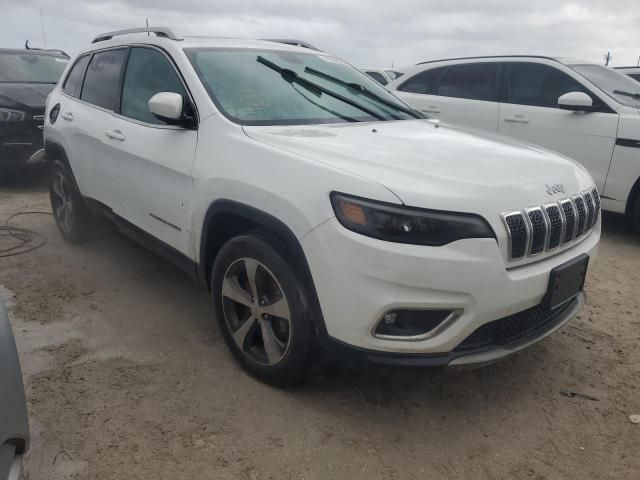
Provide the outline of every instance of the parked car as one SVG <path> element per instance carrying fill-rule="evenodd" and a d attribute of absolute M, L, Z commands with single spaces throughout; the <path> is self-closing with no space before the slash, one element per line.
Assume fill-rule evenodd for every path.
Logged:
<path fill-rule="evenodd" d="M 0 49 L 0 180 L 7 178 L 10 174 L 14 173 L 31 159 L 42 158 L 43 152 L 42 133 L 46 97 L 51 91 L 67 65 L 69 58 L 64 52 L 58 51 L 30 49 Z"/>
<path fill-rule="evenodd" d="M 29 430 L 26 403 L 19 360 L 11 328 L 5 308 L 0 299 L 0 480 L 17 480 L 21 478 L 22 466 L 22 459 L 29 446 Z"/>
<path fill-rule="evenodd" d="M 615 69 L 620 71 L 620 72 L 625 74 L 637 81 L 640 82 L 640 66 L 635 66 L 637 67 L 615 67 Z"/>
<path fill-rule="evenodd" d="M 403 74 L 394 70 L 388 69 L 387 70 L 381 69 L 363 69 L 362 71 L 369 76 L 382 85 L 385 86 L 396 78 L 397 78 Z"/>
<path fill-rule="evenodd" d="M 593 176 L 602 195 L 602 209 L 627 214 L 640 231 L 640 85 L 621 73 L 605 66 L 567 59 L 528 56 L 462 58 L 427 62 L 403 70 L 407 74 L 387 87 L 397 95 L 423 112 L 446 122 L 515 138 L 559 152 L 583 164 Z"/>
<path fill-rule="evenodd" d="M 430 121 L 345 61 L 324 52 L 273 42 L 230 39 L 180 38 L 166 28 L 154 28 L 155 38 L 144 28 L 102 34 L 80 52 L 48 99 L 45 132 L 46 158 L 52 162 L 50 190 L 53 213 L 60 232 L 71 243 L 84 239 L 91 214 L 100 215 L 125 233 L 177 263 L 209 289 L 224 339 L 244 369 L 266 382 L 282 386 L 301 378 L 320 357 L 343 354 L 372 361 L 413 365 L 458 365 L 491 362 L 527 347 L 559 328 L 581 309 L 587 264 L 596 252 L 600 235 L 599 196 L 592 178 L 583 167 L 558 155 L 485 136 L 471 135 Z"/>

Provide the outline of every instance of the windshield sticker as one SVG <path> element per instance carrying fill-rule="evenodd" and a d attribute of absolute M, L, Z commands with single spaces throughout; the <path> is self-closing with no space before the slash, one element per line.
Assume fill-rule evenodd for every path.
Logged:
<path fill-rule="evenodd" d="M 270 106 L 267 98 L 259 93 L 250 91 L 245 91 L 243 92 L 238 92 L 231 97 L 231 103 L 236 111 L 244 115 L 256 115 L 259 111 L 267 109 Z"/>

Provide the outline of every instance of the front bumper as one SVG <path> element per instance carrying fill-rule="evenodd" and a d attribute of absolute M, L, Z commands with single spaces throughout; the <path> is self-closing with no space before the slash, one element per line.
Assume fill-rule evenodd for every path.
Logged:
<path fill-rule="evenodd" d="M 490 364 L 516 353 L 540 341 L 559 329 L 578 313 L 585 303 L 585 294 L 581 293 L 565 306 L 560 313 L 536 328 L 532 328 L 528 333 L 510 342 L 504 343 L 493 343 L 465 348 L 458 347 L 451 352 L 443 353 L 428 353 L 424 354 L 416 353 L 392 353 L 367 350 L 348 345 L 334 339 L 329 339 L 327 343 L 327 350 L 332 358 L 348 361 L 350 363 L 361 362 L 401 366 L 421 366 L 440 367 Z M 506 317 L 503 321 L 509 321 L 512 317 Z"/>
<path fill-rule="evenodd" d="M 345 230 L 334 218 L 319 226 L 301 240 L 312 272 L 328 334 L 332 344 L 340 349 L 357 349 L 371 360 L 391 363 L 447 365 L 490 362 L 519 350 L 543 338 L 559 328 L 577 313 L 585 301 L 581 294 L 572 306 L 533 332 L 512 342 L 478 349 L 459 349 L 476 330 L 491 322 L 509 317 L 540 305 L 547 291 L 550 270 L 582 254 L 595 256 L 600 235 L 599 223 L 589 235 L 573 247 L 550 257 L 508 270 L 495 239 L 465 239 L 440 247 L 432 247 L 391 243 L 370 238 Z M 386 312 L 397 308 L 420 309 L 450 309 L 461 313 L 429 337 L 413 341 L 381 339 L 373 335 L 375 327 Z"/>

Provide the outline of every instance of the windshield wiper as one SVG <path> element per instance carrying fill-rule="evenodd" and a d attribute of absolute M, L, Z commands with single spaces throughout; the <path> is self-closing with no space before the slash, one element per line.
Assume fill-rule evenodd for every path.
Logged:
<path fill-rule="evenodd" d="M 295 83 L 310 91 L 319 97 L 323 94 L 330 96 L 364 112 L 371 116 L 380 120 L 384 120 L 383 116 L 362 105 L 324 87 L 299 76 L 295 71 L 284 68 L 270 61 L 259 55 L 256 59 L 258 62 L 266 66 L 279 73 L 286 82 Z"/>
<path fill-rule="evenodd" d="M 637 100 L 640 100 L 640 93 L 635 93 L 618 90 L 613 90 L 613 93 L 616 94 L 630 97 Z"/>
<path fill-rule="evenodd" d="M 347 82 L 324 72 L 315 69 L 310 67 L 305 67 L 305 71 L 347 87 L 358 91 L 358 92 L 387 106 L 402 112 L 415 118 L 426 118 L 421 113 L 411 108 L 406 107 L 389 100 L 385 99 L 369 90 L 363 85 L 353 82 Z"/>

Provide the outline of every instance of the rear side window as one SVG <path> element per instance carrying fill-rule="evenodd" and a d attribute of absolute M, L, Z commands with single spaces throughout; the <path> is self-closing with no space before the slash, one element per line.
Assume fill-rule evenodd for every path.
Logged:
<path fill-rule="evenodd" d="M 436 95 L 477 100 L 492 101 L 498 101 L 498 64 L 465 64 L 450 67 L 440 78 L 437 90 Z"/>
<path fill-rule="evenodd" d="M 365 73 L 382 85 L 387 85 L 387 81 L 381 73 L 372 71 L 367 71 Z"/>
<path fill-rule="evenodd" d="M 166 56 L 158 50 L 147 48 L 133 48 L 130 53 L 124 80 L 121 107 L 121 114 L 134 119 L 155 124 L 165 124 L 151 113 L 148 106 L 149 99 L 158 92 L 171 92 L 180 94 L 186 99 L 186 91 L 176 71 Z"/>
<path fill-rule="evenodd" d="M 82 90 L 81 99 L 87 102 L 109 110 L 116 110 L 119 94 L 118 90 L 120 76 L 126 53 L 126 49 L 119 49 L 100 52 L 94 54 L 87 70 L 84 83 Z"/>
<path fill-rule="evenodd" d="M 63 86 L 63 91 L 68 94 L 75 97 L 79 95 L 82 84 L 82 82 L 87 65 L 89 61 L 89 55 L 78 58 L 67 77 Z"/>
<path fill-rule="evenodd" d="M 507 103 L 552 108 L 557 107 L 558 98 L 567 93 L 576 91 L 585 93 L 591 96 L 590 92 L 577 81 L 568 75 L 553 67 L 547 65 L 531 63 L 514 63 L 509 65 Z"/>
<path fill-rule="evenodd" d="M 410 93 L 427 94 L 433 93 L 437 80 L 445 69 L 446 68 L 440 67 L 441 68 L 430 69 L 417 74 L 408 79 L 397 88 L 401 91 Z M 399 74 L 400 76 L 404 74 Z"/>

